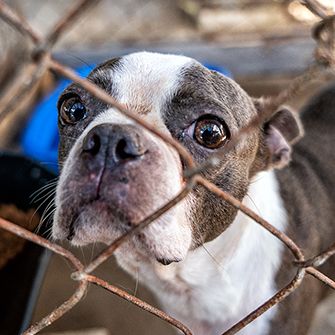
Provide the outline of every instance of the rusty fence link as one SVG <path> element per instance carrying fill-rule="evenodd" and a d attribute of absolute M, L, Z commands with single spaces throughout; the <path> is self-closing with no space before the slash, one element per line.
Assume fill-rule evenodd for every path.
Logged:
<path fill-rule="evenodd" d="M 313 36 L 317 42 L 314 63 L 300 76 L 293 80 L 290 86 L 275 97 L 268 98 L 266 112 L 255 119 L 239 133 L 233 134 L 231 140 L 222 153 L 214 155 L 202 165 L 197 165 L 188 151 L 177 141 L 165 134 L 160 132 L 117 101 L 103 90 L 87 80 L 80 77 L 71 69 L 54 60 L 51 52 L 54 45 L 66 30 L 90 7 L 97 4 L 99 0 L 78 0 L 76 4 L 62 17 L 44 37 L 31 26 L 27 20 L 7 5 L 4 1 L 0 1 L 0 17 L 31 41 L 34 46 L 31 53 L 31 61 L 27 69 L 16 77 L 5 95 L 0 99 L 0 123 L 13 110 L 17 102 L 23 99 L 29 92 L 32 86 L 37 83 L 46 71 L 50 70 L 75 82 L 99 99 L 114 107 L 137 123 L 165 141 L 177 151 L 185 163 L 184 177 L 186 182 L 184 187 L 177 196 L 148 217 L 134 228 L 116 240 L 104 250 L 88 265 L 84 265 L 74 254 L 62 247 L 7 220 L 0 218 L 0 227 L 14 234 L 48 249 L 65 258 L 71 263 L 73 270 L 71 278 L 78 282 L 78 286 L 71 297 L 38 322 L 30 326 L 23 334 L 30 335 L 37 333 L 64 315 L 81 300 L 87 291 L 89 283 L 93 283 L 164 320 L 180 330 L 183 334 L 192 335 L 191 331 L 179 321 L 138 298 L 92 274 L 95 269 L 108 259 L 121 244 L 132 235 L 137 233 L 179 202 L 197 185 L 205 188 L 247 215 L 281 241 L 292 253 L 292 261 L 296 267 L 296 275 L 287 285 L 278 291 L 275 295 L 229 329 L 222 335 L 230 335 L 235 334 L 269 309 L 283 300 L 300 286 L 307 274 L 314 277 L 335 290 L 335 281 L 319 271 L 318 267 L 335 254 L 335 243 L 322 253 L 310 259 L 306 259 L 301 248 L 286 234 L 278 230 L 265 220 L 232 196 L 204 178 L 201 174 L 205 169 L 220 162 L 220 156 L 233 148 L 243 135 L 258 126 L 283 103 L 301 91 L 306 83 L 328 71 L 333 71 L 335 67 L 335 16 L 327 12 L 316 0 L 301 0 L 300 2 L 321 19 L 314 29 Z"/>

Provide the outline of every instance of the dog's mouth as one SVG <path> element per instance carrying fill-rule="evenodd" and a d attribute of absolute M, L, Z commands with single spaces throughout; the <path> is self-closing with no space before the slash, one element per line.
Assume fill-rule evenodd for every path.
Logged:
<path fill-rule="evenodd" d="M 122 214 L 115 208 L 111 207 L 109 203 L 103 198 L 98 198 L 88 203 L 81 207 L 81 211 L 74 216 L 61 238 L 66 238 L 73 246 L 85 246 L 90 244 L 99 243 L 110 245 L 116 240 L 122 236 L 132 231 L 142 220 L 136 222 Z M 169 223 L 158 219 L 142 229 L 138 232 L 131 234 L 125 241 L 127 252 L 131 252 L 137 260 L 143 262 L 158 262 L 163 265 L 168 265 L 174 262 L 180 262 L 184 257 L 178 252 L 173 251 L 174 240 L 173 236 L 160 236 L 155 231 L 167 230 Z M 167 242 L 168 246 L 164 246 L 164 242 Z M 163 223 L 164 228 L 160 227 Z M 171 249 L 166 251 L 165 249 Z"/>
<path fill-rule="evenodd" d="M 125 234 L 129 233 L 136 224 L 124 215 L 123 215 L 114 208 L 102 197 L 99 196 L 97 198 L 81 205 L 79 210 L 73 216 L 68 226 L 65 230 L 67 231 L 66 239 L 74 245 L 87 245 L 91 243 L 100 242 L 107 244 L 113 243 L 113 240 L 118 238 Z M 100 221 L 103 224 L 99 224 Z"/>
<path fill-rule="evenodd" d="M 66 239 L 74 244 L 88 244 L 92 241 L 89 238 L 86 242 L 85 239 L 76 238 L 76 231 L 80 230 L 81 225 L 80 218 L 80 213 L 77 213 L 70 222 L 68 230 L 68 234 L 66 237 Z M 97 213 L 97 215 L 104 213 L 108 214 L 109 210 L 110 211 L 108 203 L 103 199 L 99 196 L 97 198 L 89 202 L 85 205 L 86 209 L 91 207 L 93 211 Z M 104 242 L 102 241 L 98 241 L 98 240 L 95 242 Z M 96 238 L 99 239 L 98 235 Z M 124 233 L 128 232 L 126 230 Z"/>

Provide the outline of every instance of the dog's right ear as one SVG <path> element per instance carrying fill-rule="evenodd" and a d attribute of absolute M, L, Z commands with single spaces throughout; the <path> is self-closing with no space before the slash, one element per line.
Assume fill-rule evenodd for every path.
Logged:
<path fill-rule="evenodd" d="M 288 107 L 283 106 L 275 112 L 269 119 L 265 121 L 262 127 L 262 139 L 263 143 L 261 143 L 263 165 L 265 169 L 274 168 L 281 168 L 287 165 L 291 159 L 292 145 L 298 141 L 303 136 L 303 128 L 297 114 Z M 260 104 L 258 100 L 255 104 L 259 112 L 262 113 L 261 107 L 264 104 Z"/>

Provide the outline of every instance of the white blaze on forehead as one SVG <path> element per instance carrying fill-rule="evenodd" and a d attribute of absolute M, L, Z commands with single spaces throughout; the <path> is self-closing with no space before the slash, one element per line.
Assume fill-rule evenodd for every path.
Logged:
<path fill-rule="evenodd" d="M 116 68 L 110 71 L 111 78 L 116 96 L 115 97 L 120 103 L 124 104 L 132 111 L 142 114 L 143 118 L 162 131 L 166 131 L 161 112 L 165 105 L 178 88 L 180 82 L 182 69 L 190 65 L 195 62 L 193 59 L 182 56 L 145 52 L 140 52 L 128 55 L 122 58 Z M 120 121 L 119 116 L 116 120 Z"/>
<path fill-rule="evenodd" d="M 181 56 L 144 52 L 140 52 L 131 54 L 121 58 L 119 65 L 112 73 L 112 78 L 113 84 L 116 90 L 117 98 L 121 103 L 148 107 L 151 109 L 159 109 L 164 102 L 175 92 L 180 78 L 181 70 L 189 64 L 195 62 L 190 58 Z"/>

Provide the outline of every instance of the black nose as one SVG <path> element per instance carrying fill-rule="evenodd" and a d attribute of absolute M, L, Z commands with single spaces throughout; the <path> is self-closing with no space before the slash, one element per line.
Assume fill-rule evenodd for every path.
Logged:
<path fill-rule="evenodd" d="M 135 127 L 127 125 L 123 126 L 119 125 L 103 124 L 95 127 L 89 131 L 84 140 L 82 146 L 82 152 L 87 156 L 93 159 L 103 158 L 107 156 L 115 163 L 121 163 L 125 161 L 136 159 L 143 155 L 146 151 L 146 149 L 141 138 L 141 137 Z"/>

